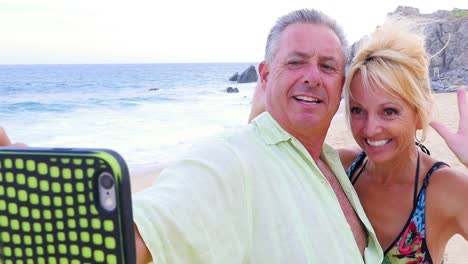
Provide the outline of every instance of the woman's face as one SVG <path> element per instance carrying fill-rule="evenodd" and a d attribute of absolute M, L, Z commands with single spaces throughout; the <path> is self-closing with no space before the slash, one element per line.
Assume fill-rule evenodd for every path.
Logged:
<path fill-rule="evenodd" d="M 400 97 L 394 97 L 384 92 L 381 87 L 371 86 L 372 93 L 365 92 L 360 72 L 358 71 L 353 77 L 350 87 L 352 98 L 349 99 L 350 120 L 352 133 L 355 140 L 360 147 L 365 151 L 369 158 L 375 162 L 385 162 L 394 161 L 399 158 L 407 159 L 414 149 L 414 138 L 417 127 L 419 127 L 417 115 L 415 109 Z"/>

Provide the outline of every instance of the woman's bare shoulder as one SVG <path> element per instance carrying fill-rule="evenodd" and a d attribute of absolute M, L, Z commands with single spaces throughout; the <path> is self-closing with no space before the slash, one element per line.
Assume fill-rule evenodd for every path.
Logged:
<path fill-rule="evenodd" d="M 433 172 L 430 181 L 432 185 L 438 186 L 441 191 L 446 191 L 452 189 L 452 188 L 460 185 L 463 186 L 468 185 L 468 175 L 460 170 L 452 168 L 443 164 L 440 168 Z"/>

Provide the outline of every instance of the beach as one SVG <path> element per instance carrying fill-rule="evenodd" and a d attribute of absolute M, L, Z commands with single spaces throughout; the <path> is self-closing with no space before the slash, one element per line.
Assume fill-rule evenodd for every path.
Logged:
<path fill-rule="evenodd" d="M 456 93 L 440 93 L 434 95 L 436 103 L 436 117 L 454 131 L 456 130 L 458 123 L 458 114 Z M 467 170 L 457 159 L 449 149 L 437 133 L 430 127 L 426 139 L 424 143 L 434 157 L 449 164 L 453 168 L 466 172 Z M 327 139 L 327 143 L 337 148 L 347 146 L 356 145 L 344 121 L 343 108 L 341 106 L 337 116 L 332 122 Z M 468 263 L 468 242 L 464 240 L 461 236 L 457 235 L 449 241 L 445 255 L 444 264 L 464 264 Z M 161 170 L 167 164 L 159 164 L 152 167 L 140 168 L 131 171 L 132 177 L 132 192 L 138 192 L 150 186 Z"/>

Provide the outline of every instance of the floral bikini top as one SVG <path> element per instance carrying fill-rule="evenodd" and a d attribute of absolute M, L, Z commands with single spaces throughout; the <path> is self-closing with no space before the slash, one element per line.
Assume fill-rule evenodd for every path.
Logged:
<path fill-rule="evenodd" d="M 425 213 L 426 197 L 426 190 L 432 173 L 444 165 L 449 166 L 443 162 L 436 162 L 429 170 L 424 179 L 422 187 L 418 195 L 419 161 L 419 153 L 418 155 L 413 200 L 413 209 L 405 225 L 399 234 L 386 250 L 384 252 L 384 257 L 383 264 L 432 264 L 433 262 L 426 243 Z M 347 171 L 348 176 L 354 185 L 365 167 L 367 163 L 366 154 L 362 151 Z M 358 174 L 355 173 L 359 169 Z"/>

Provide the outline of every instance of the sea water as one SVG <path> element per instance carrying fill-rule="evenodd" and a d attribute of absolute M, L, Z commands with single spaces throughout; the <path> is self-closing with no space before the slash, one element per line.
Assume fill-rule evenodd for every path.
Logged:
<path fill-rule="evenodd" d="M 65 147 L 110 148 L 120 153 L 127 162 L 130 169 L 173 160 L 199 140 L 246 124 L 255 83 L 240 84 L 228 81 L 229 77 L 236 72 L 241 72 L 253 63 L 227 63 L 225 64 L 116 64 L 94 65 L 0 65 L 0 126 L 5 128 L 12 141 L 26 143 L 31 146 L 44 147 Z M 239 93 L 225 93 L 228 86 L 238 87 Z"/>

